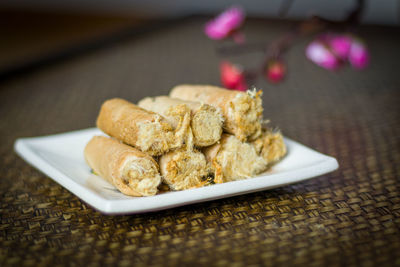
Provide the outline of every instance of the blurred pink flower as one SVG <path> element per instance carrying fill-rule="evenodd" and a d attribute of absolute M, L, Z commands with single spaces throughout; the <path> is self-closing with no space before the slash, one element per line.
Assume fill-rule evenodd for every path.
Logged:
<path fill-rule="evenodd" d="M 245 91 L 247 90 L 247 86 L 243 70 L 239 67 L 227 61 L 224 61 L 220 64 L 221 82 L 224 88 L 233 89 L 241 91 Z"/>
<path fill-rule="evenodd" d="M 283 61 L 278 59 L 273 59 L 268 62 L 266 68 L 265 73 L 268 80 L 273 83 L 278 83 L 282 81 L 285 76 L 286 72 L 286 67 Z"/>
<path fill-rule="evenodd" d="M 332 35 L 328 37 L 328 42 L 330 46 L 333 53 L 342 60 L 347 60 L 347 59 L 349 55 L 351 44 L 352 46 L 352 41 L 353 41 L 351 37 L 347 35 Z"/>
<path fill-rule="evenodd" d="M 367 48 L 363 43 L 357 40 L 353 40 L 350 50 L 348 59 L 350 63 L 354 68 L 358 69 L 362 69 L 366 67 L 369 63 L 370 58 L 368 49 Z"/>
<path fill-rule="evenodd" d="M 370 59 L 368 50 L 364 43 L 349 35 L 329 34 L 325 34 L 320 36 L 309 44 L 306 50 L 306 56 L 315 63 L 320 66 L 330 70 L 334 70 L 341 66 L 343 63 L 348 61 L 355 69 L 364 69 L 369 63 L 369 59 Z"/>
<path fill-rule="evenodd" d="M 318 39 L 316 39 L 309 44 L 306 49 L 306 57 L 313 62 L 318 65 L 326 69 L 331 70 L 336 70 L 340 65 L 340 61 L 335 55 L 330 48 L 328 44 Z"/>
<path fill-rule="evenodd" d="M 226 10 L 212 20 L 208 22 L 205 26 L 204 30 L 207 36 L 212 39 L 219 40 L 224 39 L 234 31 L 240 27 L 244 20 L 245 16 L 243 9 L 239 7 L 234 6 Z"/>

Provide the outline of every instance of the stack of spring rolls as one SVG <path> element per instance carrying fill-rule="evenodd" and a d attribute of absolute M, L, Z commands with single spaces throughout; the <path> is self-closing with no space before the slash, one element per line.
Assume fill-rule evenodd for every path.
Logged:
<path fill-rule="evenodd" d="M 84 154 L 87 162 L 94 172 L 104 178 L 126 195 L 137 196 L 150 196 L 156 194 L 161 183 L 167 184 L 171 190 L 182 190 L 220 183 L 250 178 L 264 171 L 284 157 L 286 150 L 282 135 L 279 131 L 263 127 L 263 113 L 261 91 L 240 92 L 207 85 L 179 85 L 172 89 L 169 96 L 161 96 L 143 99 L 136 105 L 125 100 L 116 98 L 105 101 L 100 110 L 97 120 L 97 127 L 111 137 L 96 136 L 91 139 L 85 148 Z"/>

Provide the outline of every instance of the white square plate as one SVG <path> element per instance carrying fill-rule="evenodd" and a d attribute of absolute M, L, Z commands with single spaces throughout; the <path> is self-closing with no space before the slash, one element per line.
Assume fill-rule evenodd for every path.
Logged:
<path fill-rule="evenodd" d="M 155 211 L 200 202 L 212 200 L 274 188 L 304 180 L 330 172 L 338 168 L 338 164 L 335 158 L 327 156 L 306 147 L 285 137 L 285 142 L 288 148 L 288 155 L 271 169 L 255 178 L 182 191 L 168 192 L 149 197 L 131 197 L 124 195 L 102 178 L 91 173 L 90 168 L 85 162 L 83 152 L 86 143 L 95 135 L 104 135 L 101 131 L 95 128 L 49 136 L 18 139 L 15 143 L 15 151 L 28 162 L 87 203 L 101 212 L 108 214 L 128 214 Z"/>

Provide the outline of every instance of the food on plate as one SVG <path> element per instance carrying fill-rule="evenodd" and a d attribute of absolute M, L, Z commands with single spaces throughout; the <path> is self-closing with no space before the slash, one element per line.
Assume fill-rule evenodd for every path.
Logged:
<path fill-rule="evenodd" d="M 85 147 L 84 155 L 87 162 L 94 172 L 102 177 L 112 184 L 124 194 L 132 196 L 151 196 L 157 194 L 157 188 L 161 181 L 158 165 L 152 157 L 132 147 L 110 138 L 102 136 L 94 136 Z"/>
<path fill-rule="evenodd" d="M 264 128 L 260 137 L 251 143 L 255 148 L 258 155 L 262 156 L 268 165 L 272 165 L 282 159 L 287 153 L 287 149 L 283 139 L 283 137 L 280 131 Z"/>
<path fill-rule="evenodd" d="M 117 187 L 122 193 L 133 196 L 147 196 L 156 194 L 162 186 L 175 190 L 183 190 L 221 183 L 251 178 L 265 171 L 284 157 L 287 152 L 281 132 L 264 127 L 261 91 L 256 90 L 244 92 L 229 90 L 214 86 L 204 85 L 180 85 L 173 88 L 169 96 L 146 97 L 136 105 L 122 99 L 116 98 L 104 101 L 97 119 L 97 127 L 113 138 L 95 136 L 87 145 L 84 152 L 86 160 L 95 173 L 101 176 Z"/>
<path fill-rule="evenodd" d="M 183 148 L 182 148 L 169 152 L 160 157 L 159 162 L 161 174 L 165 183 L 169 185 L 172 190 L 182 190 L 200 187 L 214 182 L 214 173 L 208 164 L 203 153 L 196 150 L 190 150 Z"/>
<path fill-rule="evenodd" d="M 178 113 L 177 110 L 181 109 L 183 104 L 190 108 L 191 112 L 191 129 L 192 129 L 194 145 L 198 147 L 202 147 L 211 145 L 215 143 L 220 139 L 222 132 L 223 117 L 219 109 L 213 106 L 207 104 L 203 104 L 199 102 L 183 100 L 166 96 L 160 96 L 156 97 L 148 97 L 141 100 L 138 104 L 141 107 L 159 114 L 166 118 L 173 127 L 177 127 L 179 123 L 177 116 L 171 116 L 171 114 Z"/>
<path fill-rule="evenodd" d="M 115 98 L 104 102 L 101 108 L 97 121 L 97 126 L 105 133 L 127 144 L 131 145 L 148 154 L 154 156 L 160 155 L 172 149 L 178 148 L 183 145 L 188 133 L 190 126 L 190 110 L 184 107 L 170 115 L 177 118 L 177 124 L 175 130 L 167 120 L 160 115 L 137 106 L 123 99 Z"/>
<path fill-rule="evenodd" d="M 233 134 L 242 141 L 254 140 L 261 135 L 261 125 L 263 113 L 261 95 L 261 91 L 256 92 L 255 90 L 251 91 L 243 92 L 233 90 L 229 90 L 214 86 L 206 85 L 178 85 L 171 90 L 170 97 L 199 102 L 209 104 L 220 108 L 225 120 L 223 127 L 226 132 Z"/>
<path fill-rule="evenodd" d="M 220 142 L 205 149 L 204 152 L 207 160 L 212 166 L 214 168 L 216 177 L 222 177 L 223 182 L 226 182 L 250 178 L 266 170 L 267 168 L 267 164 L 263 157 L 257 154 L 254 146 L 249 143 L 241 141 L 233 135 L 227 134 L 222 134 Z"/>

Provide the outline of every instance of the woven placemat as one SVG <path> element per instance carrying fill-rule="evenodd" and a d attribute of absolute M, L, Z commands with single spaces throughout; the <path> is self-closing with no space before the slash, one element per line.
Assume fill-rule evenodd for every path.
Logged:
<path fill-rule="evenodd" d="M 371 50 L 372 64 L 366 71 L 358 72 L 347 68 L 337 73 L 328 72 L 313 65 L 304 58 L 304 43 L 300 43 L 287 54 L 289 75 L 285 83 L 273 86 L 259 80 L 256 85 L 264 90 L 265 116 L 282 129 L 285 135 L 319 151 L 336 157 L 341 165 L 338 171 L 314 179 L 277 189 L 151 213 L 126 216 L 106 216 L 96 211 L 22 160 L 13 152 L 12 145 L 17 137 L 36 136 L 92 127 L 101 103 L 107 98 L 119 96 L 135 102 L 145 96 L 166 94 L 171 87 L 180 83 L 202 83 L 219 84 L 218 59 L 214 51 L 215 43 L 207 39 L 201 32 L 205 18 L 192 18 L 181 23 L 155 30 L 91 53 L 0 82 L 0 265 L 52 266 L 57 265 L 88 266 L 103 265 L 135 266 L 146 265 L 229 265 L 237 266 L 266 265 L 296 265 L 313 266 L 336 265 L 355 266 L 400 265 L 400 78 L 398 74 L 400 67 L 400 36 L 398 28 L 371 27 L 359 27 L 360 35 L 366 38 Z M 270 40 L 291 27 L 291 23 L 262 20 L 249 20 L 245 29 L 248 39 L 261 42 Z M 255 53 L 230 58 L 250 66 L 257 65 L 262 55 Z"/>

